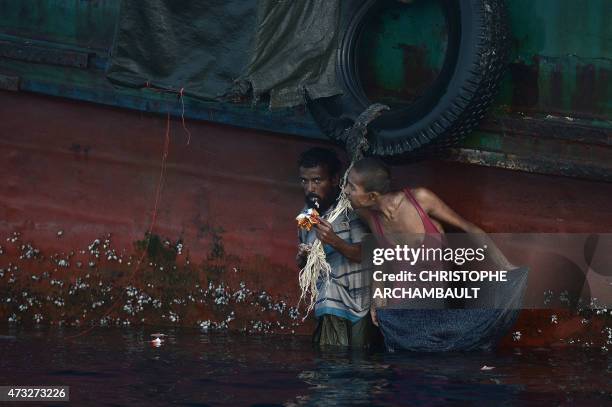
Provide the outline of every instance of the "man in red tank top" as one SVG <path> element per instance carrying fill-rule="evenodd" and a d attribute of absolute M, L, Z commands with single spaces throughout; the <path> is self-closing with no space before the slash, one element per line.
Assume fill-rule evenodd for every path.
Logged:
<path fill-rule="evenodd" d="M 422 234 L 439 236 L 444 233 L 442 224 L 480 237 L 490 244 L 491 254 L 495 261 L 507 270 L 511 270 L 515 268 L 486 236 L 485 232 L 477 226 L 464 219 L 432 192 L 424 188 L 406 188 L 400 191 L 392 191 L 390 172 L 388 168 L 380 159 L 369 157 L 356 162 L 348 176 L 348 181 L 345 191 L 353 207 L 374 233 L 380 236 L 398 234 Z M 373 303 L 371 310 L 372 321 L 378 325 L 375 309 L 385 304 Z"/>

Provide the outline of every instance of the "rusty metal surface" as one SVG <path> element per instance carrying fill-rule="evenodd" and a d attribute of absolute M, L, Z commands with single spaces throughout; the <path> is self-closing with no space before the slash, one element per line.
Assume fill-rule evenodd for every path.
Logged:
<path fill-rule="evenodd" d="M 86 53 L 60 49 L 55 49 L 48 47 L 42 47 L 24 43 L 16 43 L 5 41 L 0 41 L 0 57 L 13 59 L 30 62 L 71 67 L 75 67 L 85 69 L 88 67 L 88 54 Z"/>
<path fill-rule="evenodd" d="M 293 176 L 298 153 L 321 137 L 303 108 L 277 112 L 245 105 L 212 105 L 185 99 L 185 117 L 204 121 L 186 121 L 193 136 L 189 147 L 178 119 L 183 110 L 175 95 L 112 88 L 105 80 L 104 73 L 120 3 L 108 0 L 0 1 L 0 35 L 13 37 L 0 60 L 5 87 L 142 111 L 129 111 L 27 94 L 0 92 L 0 170 L 4 177 L 0 189 L 0 282 L 3 297 L 12 301 L 0 304 L 0 321 L 11 318 L 28 323 L 81 324 L 100 321 L 109 310 L 108 325 L 145 323 L 266 332 L 310 332 L 313 326 L 301 323 L 290 310 L 297 302 L 297 271 L 293 265 L 295 230 L 292 219 L 301 206 L 302 196 Z M 396 185 L 428 186 L 460 214 L 490 232 L 608 232 L 612 230 L 612 184 L 592 180 L 609 178 L 610 118 L 612 100 L 610 26 L 606 19 L 608 1 L 508 0 L 514 39 L 513 59 L 491 118 L 453 162 L 433 161 L 393 166 Z M 141 112 L 174 113 L 169 161 L 155 233 L 160 239 L 159 250 L 170 258 L 148 253 L 144 269 L 134 265 L 151 218 L 165 125 L 165 118 Z M 431 49 L 444 44 L 443 33 L 396 49 L 399 59 L 417 74 L 398 76 L 411 91 L 400 96 L 413 98 L 415 89 L 436 74 Z M 579 319 L 567 314 L 559 324 L 538 333 L 551 314 L 522 313 L 518 328 L 533 346 L 544 346 L 584 327 Z M 25 40 L 39 48 L 24 58 L 19 51 Z M 213 122 L 274 131 L 278 134 L 218 125 Z M 579 175 L 592 181 L 536 174 Z M 88 66 L 84 57 L 91 52 L 98 54 Z M 510 337 L 505 340 L 511 346 L 521 345 Z M 381 69 L 392 66 L 380 60 Z"/>
<path fill-rule="evenodd" d="M 537 173 L 555 175 L 562 175 L 593 180 L 600 180 L 606 182 L 612 182 L 612 166 L 609 165 L 605 167 L 593 165 L 589 166 L 582 162 L 574 162 L 567 160 L 562 161 L 553 157 L 547 159 L 541 156 L 535 156 L 519 155 L 508 153 L 503 153 L 477 150 L 465 148 L 454 148 L 449 151 L 449 159 L 453 161 L 464 162 L 472 164 L 509 169 Z"/>
<path fill-rule="evenodd" d="M 55 0 L 51 1 L 29 0 L 0 0 L 0 32 L 28 39 L 37 40 L 107 51 L 112 43 L 116 20 L 118 16 L 121 2 L 117 0 Z"/>
<path fill-rule="evenodd" d="M 489 160 L 493 165 L 530 171 L 545 169 L 545 173 L 586 176 L 605 172 L 606 153 L 600 147 L 609 143 L 610 117 L 612 105 L 610 26 L 605 18 L 608 7 L 608 0 L 596 0 L 580 3 L 569 0 L 508 0 L 508 7 L 513 36 L 512 60 L 489 123 L 463 147 L 471 149 L 516 156 L 534 165 L 514 166 L 509 162 Z M 0 57 L 0 71 L 7 75 L 21 77 L 20 90 L 46 94 L 152 112 L 165 112 L 171 104 L 173 114 L 180 114 L 183 108 L 177 104 L 175 95 L 161 95 L 151 92 L 114 88 L 104 79 L 104 71 L 109 55 L 114 29 L 119 12 L 119 3 L 111 0 L 82 1 L 64 0 L 51 3 L 28 0 L 17 2 L 0 0 L 0 40 L 15 43 L 27 42 L 53 53 L 51 60 L 74 62 L 80 60 L 56 54 L 58 49 L 85 54 L 95 52 L 87 69 L 27 62 Z M 446 44 L 444 24 L 437 9 L 423 1 L 414 4 L 424 18 L 417 24 L 410 24 L 412 16 L 402 13 L 398 2 L 390 2 L 390 11 L 372 25 L 372 37 L 363 41 L 383 41 L 383 47 L 371 50 L 372 59 L 366 60 L 369 71 L 363 72 L 365 86 L 376 76 L 378 85 L 371 92 L 385 91 L 380 95 L 411 99 L 421 91 L 419 87 L 434 77 Z M 313 138 L 322 136 L 303 108 L 270 113 L 266 108 L 237 105 L 203 103 L 185 98 L 185 117 Z M 551 157 L 541 157 L 529 152 L 545 150 L 561 162 L 572 161 L 577 173 L 547 165 Z M 550 115 L 560 118 L 569 117 L 575 120 L 562 127 L 546 126 L 530 117 L 544 118 Z M 579 148 L 572 146 L 579 143 L 586 145 Z M 482 162 L 467 159 L 463 162 Z"/>
<path fill-rule="evenodd" d="M 396 105 L 400 106 L 412 102 L 422 96 L 435 81 L 442 66 L 448 46 L 448 34 L 443 12 L 440 2 L 417 1 L 408 7 L 400 2 L 379 2 L 380 8 L 375 7 L 370 16 L 365 23 L 364 32 L 360 35 L 357 47 L 357 68 L 364 91 L 370 100 L 386 104 L 392 107 Z"/>
<path fill-rule="evenodd" d="M 605 126 L 597 126 L 589 121 L 585 121 L 578 118 L 568 117 L 561 117 L 550 115 L 543 117 L 527 117 L 524 115 L 505 115 L 503 116 L 493 116 L 488 118 L 480 127 L 481 131 L 486 131 L 498 133 L 510 133 L 519 136 L 527 136 L 535 138 L 542 138 L 557 139 L 561 141 L 589 144 L 595 146 L 612 147 L 612 128 Z"/>
<path fill-rule="evenodd" d="M 612 67 L 612 62 L 604 57 L 600 58 L 586 59 L 570 55 L 563 59 L 534 55 L 529 62 L 518 60 L 510 64 L 509 69 L 512 86 L 511 97 L 507 102 L 513 111 L 522 112 L 548 112 L 560 115 L 565 115 L 596 119 L 608 119 L 610 112 L 610 98 L 612 91 L 609 80 Z"/>
<path fill-rule="evenodd" d="M 208 329 L 308 333 L 312 330 L 311 320 L 303 324 L 296 314 L 298 291 L 294 259 L 296 240 L 294 217 L 302 205 L 303 197 L 295 176 L 297 155 L 313 143 L 272 134 L 192 121 L 186 123 L 193 136 L 188 146 L 181 122 L 173 120 L 168 165 L 154 234 L 156 238 L 140 268 L 137 264 L 151 220 L 166 122 L 164 117 L 22 93 L 0 92 L 0 170 L 4 177 L 0 189 L 0 291 L 12 301 L 0 304 L 0 319 L 23 323 L 82 325 L 91 323 L 183 325 Z M 396 185 L 428 186 L 462 215 L 491 232 L 591 232 L 612 230 L 612 185 L 436 161 L 392 167 Z"/>
<path fill-rule="evenodd" d="M 612 107 L 612 86 L 609 79 L 612 68 L 610 33 L 611 28 L 607 18 L 609 14 L 609 2 L 605 0 L 582 2 L 543 0 L 534 2 L 527 0 L 510 0 L 508 6 L 515 47 L 505 91 L 500 99 L 501 104 L 507 105 L 514 111 L 543 112 L 561 116 L 583 117 L 601 119 L 609 119 Z"/>
<path fill-rule="evenodd" d="M 505 90 L 498 101 L 498 106 L 508 106 L 514 111 L 532 111 L 582 115 L 587 117 L 604 118 L 610 115 L 612 88 L 609 80 L 611 68 L 610 27 L 604 17 L 609 7 L 607 0 L 593 0 L 586 3 L 577 3 L 570 0 L 543 0 L 536 2 L 525 0 L 509 0 L 507 4 L 514 40 L 513 58 L 505 84 Z M 383 47 L 370 50 L 373 58 L 367 62 L 371 71 L 363 74 L 380 76 L 383 81 L 380 86 L 390 91 L 403 89 L 406 80 L 415 82 L 407 88 L 418 87 L 439 69 L 445 46 L 445 26 L 439 10 L 425 2 L 416 2 L 411 6 L 399 5 L 395 2 L 388 2 L 388 11 L 372 24 L 371 37 L 363 41 L 383 42 Z M 0 1 L 0 33 L 28 40 L 88 48 L 100 54 L 109 54 L 119 10 L 118 2 L 108 0 L 86 1 L 64 0 L 53 3 L 25 0 L 20 2 Z M 400 68 L 404 62 L 410 68 L 402 72 Z M 403 12 L 401 7 L 411 11 Z"/>
<path fill-rule="evenodd" d="M 41 303 L 20 312 L 8 302 L 0 307 L 3 320 L 15 313 L 28 322 L 37 314 L 44 315 L 45 321 L 73 323 L 78 319 L 83 322 L 82 309 L 86 304 L 87 322 L 94 316 L 101 318 L 115 299 L 122 297 L 121 306 L 108 322 L 123 321 L 169 324 L 176 323 L 191 326 L 209 321 L 212 327 L 236 316 L 231 329 L 249 328 L 259 332 L 282 329 L 275 323 L 279 320 L 288 331 L 303 325 L 289 310 L 297 305 L 297 271 L 293 264 L 297 237 L 293 220 L 302 205 L 301 190 L 294 176 L 297 156 L 308 144 L 263 133 L 254 138 L 250 132 L 229 127 L 187 123 L 192 134 L 191 144 L 186 145 L 187 135 L 178 121 L 173 120 L 169 160 L 154 234 L 162 237 L 161 247 L 167 238 L 174 250 L 182 242 L 182 254 L 173 259 L 148 257 L 140 270 L 136 265 L 138 254 L 137 243 L 143 241 L 151 220 L 166 124 L 164 118 L 113 109 L 25 95 L 14 99 L 8 92 L 2 92 L 0 153 L 3 182 L 0 187 L 1 287 L 8 298 L 17 298 L 23 291 Z M 152 297 L 145 314 L 124 312 L 126 286 Z M 233 295 L 241 290 L 249 294 L 244 302 L 236 302 Z M 158 309 L 153 306 L 154 299 L 162 302 Z M 241 153 L 234 153 L 239 144 Z"/>
<path fill-rule="evenodd" d="M 18 76 L 6 75 L 0 73 L 0 89 L 3 90 L 14 91 L 18 91 L 19 89 L 20 79 Z"/>

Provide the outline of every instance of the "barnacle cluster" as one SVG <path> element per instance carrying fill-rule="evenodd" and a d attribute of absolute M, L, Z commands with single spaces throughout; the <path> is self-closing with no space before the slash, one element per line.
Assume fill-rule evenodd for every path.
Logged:
<path fill-rule="evenodd" d="M 70 248 L 62 252 L 46 253 L 30 241 L 24 243 L 21 233 L 15 231 L 7 239 L 0 252 L 0 309 L 0 319 L 13 324 L 47 324 L 63 326 L 97 325 L 102 326 L 129 326 L 137 324 L 196 326 L 204 331 L 236 331 L 261 333 L 280 332 L 295 332 L 302 324 L 298 309 L 287 305 L 288 301 L 294 302 L 286 295 L 272 294 L 249 278 L 248 268 L 245 273 L 237 256 L 227 257 L 220 238 L 215 239 L 214 250 L 202 264 L 195 264 L 189 260 L 188 251 L 182 240 L 174 241 L 153 235 L 135 243 L 135 250 L 130 251 L 113 247 L 111 233 L 88 241 L 80 248 Z M 59 231 L 56 238 L 65 237 L 69 232 Z"/>

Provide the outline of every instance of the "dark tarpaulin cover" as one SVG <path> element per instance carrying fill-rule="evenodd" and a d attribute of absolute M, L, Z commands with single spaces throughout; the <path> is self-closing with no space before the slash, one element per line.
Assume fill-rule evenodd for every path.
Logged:
<path fill-rule="evenodd" d="M 336 79 L 335 60 L 340 28 L 340 0 L 279 1 L 275 0 L 259 0 L 258 5 L 258 25 L 253 53 L 253 57 L 250 62 L 244 79 L 250 83 L 256 96 L 265 93 L 270 93 L 270 104 L 272 108 L 298 105 L 304 103 L 304 89 L 308 90 L 309 96 L 314 99 L 331 96 L 341 93 L 341 89 L 337 86 Z"/>
<path fill-rule="evenodd" d="M 106 76 L 116 84 L 133 87 L 144 87 L 147 82 L 154 87 L 177 90 L 184 88 L 186 94 L 205 99 L 214 99 L 223 94 L 242 73 L 249 60 L 251 45 L 255 32 L 256 0 L 209 0 L 203 1 L 181 0 L 124 0 L 122 3 L 111 63 Z"/>
<path fill-rule="evenodd" d="M 187 95 L 209 100 L 223 100 L 246 94 L 251 87 L 256 98 L 261 94 L 270 93 L 270 107 L 287 107 L 303 103 L 303 89 L 307 89 L 313 99 L 340 93 L 335 77 L 335 58 L 339 27 L 339 0 L 282 1 L 278 0 L 149 0 L 143 1 L 123 0 L 112 56 L 107 76 L 114 84 L 133 87 L 151 86 L 178 91 L 182 87 Z"/>

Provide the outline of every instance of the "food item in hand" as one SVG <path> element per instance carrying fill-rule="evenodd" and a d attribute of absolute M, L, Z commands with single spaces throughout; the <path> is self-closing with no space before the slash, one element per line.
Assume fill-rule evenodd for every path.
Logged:
<path fill-rule="evenodd" d="M 296 218 L 298 227 L 310 231 L 314 224 L 319 223 L 319 214 L 316 209 L 310 208 L 304 213 L 300 213 Z"/>

